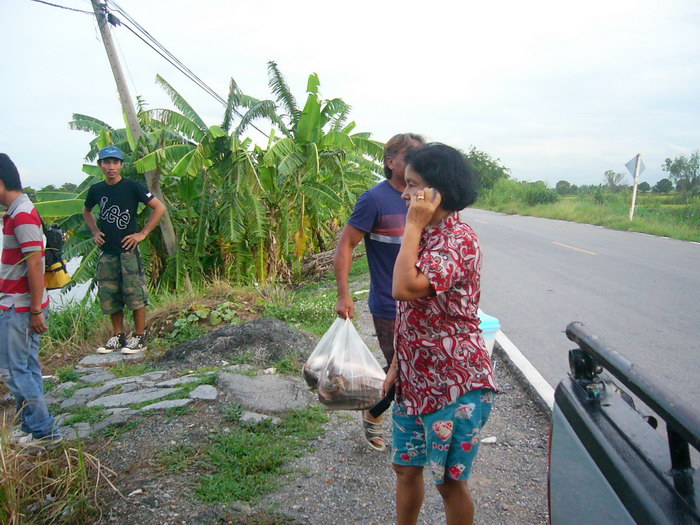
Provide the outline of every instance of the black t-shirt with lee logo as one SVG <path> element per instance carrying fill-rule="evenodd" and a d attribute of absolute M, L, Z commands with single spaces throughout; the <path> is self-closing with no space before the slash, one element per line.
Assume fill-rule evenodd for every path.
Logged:
<path fill-rule="evenodd" d="M 137 232 L 137 216 L 138 206 L 140 202 L 146 203 L 155 197 L 143 184 L 123 177 L 117 184 L 110 185 L 105 181 L 95 184 L 90 187 L 84 204 L 86 208 L 91 209 L 96 205 L 100 206 L 99 221 L 100 230 L 104 233 L 105 242 L 101 247 L 103 252 L 107 253 L 118 254 L 126 251 L 121 247 L 121 242 L 124 237 Z"/>

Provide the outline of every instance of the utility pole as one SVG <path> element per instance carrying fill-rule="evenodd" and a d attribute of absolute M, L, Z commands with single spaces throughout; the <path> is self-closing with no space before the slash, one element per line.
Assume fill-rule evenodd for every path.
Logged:
<path fill-rule="evenodd" d="M 136 145 L 144 134 L 137 117 L 136 111 L 127 86 L 111 35 L 106 13 L 105 5 L 96 0 L 91 0 L 106 51 L 117 87 L 121 105 Z M 177 251 L 177 241 L 171 219 L 167 210 L 160 222 L 160 227 L 168 256 L 174 256 Z M 145 177 L 149 190 L 162 202 L 166 204 L 160 186 L 158 170 L 146 172 Z"/>

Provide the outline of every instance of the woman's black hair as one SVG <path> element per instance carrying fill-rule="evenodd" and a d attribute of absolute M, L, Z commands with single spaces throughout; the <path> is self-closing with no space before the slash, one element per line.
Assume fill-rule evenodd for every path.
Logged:
<path fill-rule="evenodd" d="M 4 153 L 0 153 L 0 178 L 3 182 L 6 190 L 15 191 L 22 191 L 22 185 L 18 171 L 15 165 L 9 157 L 9 156 Z"/>
<path fill-rule="evenodd" d="M 442 197 L 441 207 L 447 211 L 459 211 L 474 203 L 477 197 L 476 182 L 476 173 L 473 167 L 464 154 L 456 149 L 440 143 L 431 143 L 419 148 L 410 148 L 405 155 L 406 164 L 411 166 L 412 170 L 418 173 L 424 180 L 428 186 L 438 190 Z"/>

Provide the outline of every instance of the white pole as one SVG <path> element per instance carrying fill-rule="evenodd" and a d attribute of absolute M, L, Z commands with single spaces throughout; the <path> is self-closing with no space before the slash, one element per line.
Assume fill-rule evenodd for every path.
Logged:
<path fill-rule="evenodd" d="M 633 190 L 632 201 L 630 210 L 629 215 L 629 221 L 633 220 L 635 206 L 639 174 L 640 172 L 640 165 L 641 163 L 640 154 L 637 154 L 637 159 L 636 163 L 635 170 L 633 185 Z"/>

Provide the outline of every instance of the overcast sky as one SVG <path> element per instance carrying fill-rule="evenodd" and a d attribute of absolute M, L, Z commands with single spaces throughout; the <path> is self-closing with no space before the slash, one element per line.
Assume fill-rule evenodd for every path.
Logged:
<path fill-rule="evenodd" d="M 640 178 L 653 184 L 666 174 L 660 169 L 664 159 L 700 149 L 700 4 L 697 0 L 479 1 L 381 1 L 161 0 L 118 0 L 119 5 L 224 98 L 232 76 L 245 93 L 261 98 L 272 98 L 267 82 L 267 60 L 275 60 L 302 106 L 308 73 L 319 73 L 324 98 L 340 97 L 352 106 L 357 129 L 384 141 L 397 132 L 412 131 L 463 149 L 474 146 L 497 158 L 520 180 L 543 180 L 553 186 L 561 178 L 576 184 L 600 184 L 607 169 L 628 173 L 623 164 L 640 152 L 647 168 Z M 84 177 L 81 168 L 92 135 L 67 128 L 73 113 L 87 114 L 123 128 L 118 96 L 94 17 L 25 0 L 0 0 L 0 151 L 8 153 L 18 165 L 24 184 L 38 189 L 48 184 L 79 183 Z M 113 28 L 133 97 L 140 95 L 153 107 L 173 107 L 164 91 L 155 84 L 155 74 L 161 74 L 187 99 L 209 125 L 220 124 L 224 108 L 123 28 Z M 54 3 L 90 11 L 90 0 L 50 0 Z"/>

